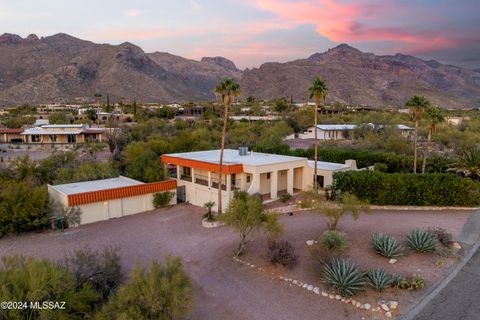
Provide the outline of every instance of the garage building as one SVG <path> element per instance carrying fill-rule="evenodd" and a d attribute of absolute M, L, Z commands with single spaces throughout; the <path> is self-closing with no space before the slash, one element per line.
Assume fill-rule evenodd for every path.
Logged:
<path fill-rule="evenodd" d="M 167 191 L 176 192 L 176 181 L 172 180 L 150 183 L 145 183 L 125 177 L 121 176 L 116 178 L 57 185 L 48 185 L 48 191 L 53 200 L 66 207 L 79 207 L 81 210 L 81 224 L 85 224 L 134 214 L 154 209 L 153 204 L 153 194 Z M 176 204 L 176 196 L 174 196 L 170 204 Z"/>

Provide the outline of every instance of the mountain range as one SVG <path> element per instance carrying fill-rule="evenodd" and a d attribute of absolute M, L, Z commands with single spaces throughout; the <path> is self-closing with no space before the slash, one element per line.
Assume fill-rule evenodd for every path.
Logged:
<path fill-rule="evenodd" d="M 258 99 L 271 99 L 281 97 L 291 97 L 297 101 L 307 100 L 307 89 L 314 78 L 320 76 L 326 79 L 329 89 L 328 101 L 337 101 L 357 105 L 381 106 L 385 105 L 402 106 L 409 97 L 415 94 L 424 95 L 438 106 L 451 108 L 480 107 L 480 71 L 445 65 L 433 60 L 426 61 L 415 57 L 401 54 L 382 56 L 363 52 L 348 45 L 342 44 L 323 53 L 316 53 L 307 58 L 282 63 L 268 62 L 257 68 L 239 70 L 232 61 L 222 57 L 204 57 L 200 61 L 188 59 L 165 52 L 146 53 L 136 45 L 126 42 L 119 45 L 99 44 L 76 38 L 66 34 L 59 34 L 40 38 L 33 34 L 25 38 L 12 34 L 2 34 L 0 38 L 0 105 L 11 105 L 82 101 L 92 101 L 94 93 L 99 92 L 115 101 L 122 98 L 146 102 L 168 102 L 209 101 L 215 98 L 213 93 L 216 83 L 228 76 L 239 80 L 243 97 L 252 96 Z"/>

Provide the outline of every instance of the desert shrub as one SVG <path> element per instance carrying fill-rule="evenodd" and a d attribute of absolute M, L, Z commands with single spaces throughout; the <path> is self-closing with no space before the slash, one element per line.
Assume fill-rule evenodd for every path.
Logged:
<path fill-rule="evenodd" d="M 289 201 L 292 197 L 293 196 L 289 193 L 284 193 L 280 195 L 280 198 L 281 202 L 285 203 Z"/>
<path fill-rule="evenodd" d="M 427 230 L 421 229 L 417 229 L 410 232 L 407 236 L 407 243 L 409 247 L 416 251 L 421 252 L 431 252 L 435 251 L 437 244 L 437 240 L 435 234 Z"/>
<path fill-rule="evenodd" d="M 0 237 L 9 233 L 30 231 L 45 228 L 48 224 L 49 198 L 46 186 L 37 186 L 29 180 L 19 181 L 7 181 L 0 180 Z"/>
<path fill-rule="evenodd" d="M 447 247 L 448 247 L 453 244 L 453 237 L 451 233 L 447 232 L 447 230 L 437 227 L 439 228 L 429 228 L 428 231 L 434 234 L 438 241 L 443 245 Z"/>
<path fill-rule="evenodd" d="M 418 274 L 414 273 L 412 276 L 412 278 L 410 280 L 410 285 L 408 289 L 411 290 L 417 290 L 423 288 L 425 285 L 425 280 Z"/>
<path fill-rule="evenodd" d="M 121 262 L 117 247 L 107 246 L 102 251 L 92 250 L 86 247 L 67 254 L 64 260 L 64 264 L 74 275 L 78 287 L 86 283 L 90 284 L 93 289 L 99 294 L 103 301 L 106 301 L 111 294 L 116 291 L 122 281 L 123 275 L 122 276 Z"/>
<path fill-rule="evenodd" d="M 175 193 L 170 191 L 167 191 L 163 192 L 155 193 L 153 196 L 153 204 L 155 208 L 160 208 L 168 206 L 170 202 L 173 198 L 175 195 Z"/>
<path fill-rule="evenodd" d="M 0 318 L 8 320 L 39 319 L 90 319 L 93 315 L 94 310 L 93 306 L 97 303 L 99 298 L 97 293 L 93 290 L 89 284 L 77 285 L 73 275 L 69 270 L 50 261 L 24 257 L 22 256 L 13 256 L 11 257 L 2 257 L 0 265 L 0 301 L 50 301 L 65 302 L 64 309 L 51 309 L 29 308 L 25 310 L 15 309 L 5 310 L 0 310 Z"/>
<path fill-rule="evenodd" d="M 327 250 L 332 251 L 343 250 L 349 247 L 349 241 L 345 233 L 344 233 L 337 231 L 332 230 L 328 230 L 323 233 L 320 241 L 321 245 L 325 247 Z"/>
<path fill-rule="evenodd" d="M 128 281 L 118 289 L 117 293 L 112 297 L 102 311 L 100 318 L 105 319 L 167 319 L 174 320 L 187 318 L 190 314 L 192 303 L 192 286 L 191 281 L 184 269 L 181 258 L 174 258 L 167 256 L 162 264 L 155 261 L 151 264 L 149 268 L 136 267 L 132 270 Z"/>
<path fill-rule="evenodd" d="M 390 258 L 400 256 L 402 249 L 399 242 L 393 237 L 382 233 L 376 233 L 372 235 L 371 241 L 371 245 L 375 250 L 379 254 L 385 257 Z"/>
<path fill-rule="evenodd" d="M 295 253 L 294 247 L 287 241 L 271 241 L 268 248 L 269 250 L 269 257 L 270 261 L 274 264 L 280 264 L 287 267 L 291 267 L 295 264 L 297 260 L 297 256 Z"/>
<path fill-rule="evenodd" d="M 345 259 L 335 259 L 330 262 L 324 265 L 322 274 L 323 278 L 328 284 L 332 286 L 334 290 L 344 297 L 353 295 L 362 290 L 365 284 L 364 277 L 363 273 L 359 269 L 356 264 Z"/>
<path fill-rule="evenodd" d="M 395 273 L 391 275 L 391 283 L 390 283 L 392 287 L 403 289 L 407 289 L 408 288 L 410 284 L 408 280 L 409 279 L 407 279 L 401 275 L 396 273 Z"/>
<path fill-rule="evenodd" d="M 390 285 L 392 281 L 392 277 L 383 269 L 379 268 L 381 269 L 375 269 L 370 271 L 366 273 L 365 277 L 367 280 L 368 284 L 374 288 L 374 290 L 381 292 L 382 291 L 389 285 Z"/>
<path fill-rule="evenodd" d="M 374 171 L 349 171 L 347 172 L 336 172 L 334 175 L 334 188 L 343 192 L 348 192 L 353 194 L 360 199 L 376 205 L 411 205 L 426 206 L 430 205 L 441 206 L 476 206 L 480 204 L 480 183 L 467 178 L 463 178 L 453 174 L 417 174 L 399 173 L 391 174 Z"/>

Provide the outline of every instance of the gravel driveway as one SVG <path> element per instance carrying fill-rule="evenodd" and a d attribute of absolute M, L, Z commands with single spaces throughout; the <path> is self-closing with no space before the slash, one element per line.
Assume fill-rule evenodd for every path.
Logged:
<path fill-rule="evenodd" d="M 166 253 L 183 257 L 187 270 L 194 282 L 195 304 L 192 319 L 250 319 L 275 319 L 279 320 L 302 319 L 360 319 L 357 314 L 351 314 L 349 308 L 340 303 L 333 303 L 327 300 L 321 299 L 307 291 L 291 287 L 265 273 L 256 272 L 233 261 L 232 253 L 237 243 L 237 235 L 225 227 L 206 229 L 200 226 L 200 222 L 205 209 L 187 205 L 177 205 L 170 208 L 83 226 L 63 232 L 34 233 L 0 239 L 0 256 L 18 254 L 61 259 L 68 250 L 88 246 L 98 250 L 106 245 L 115 245 L 119 247 L 125 268 L 129 269 L 137 263 L 146 265 L 153 259 L 161 259 Z M 307 233 L 312 233 L 323 224 L 323 218 L 316 214 L 302 213 L 292 217 L 282 216 L 281 220 L 287 225 L 288 229 L 302 237 Z M 368 220 L 375 221 L 379 217 L 393 221 L 399 214 L 382 212 L 376 217 L 369 215 L 363 223 L 368 224 Z M 458 216 L 447 219 L 443 224 L 448 224 L 450 220 L 466 220 L 469 214 L 463 213 Z M 259 238 L 251 249 L 255 250 L 259 243 L 264 240 Z M 403 213 L 399 219 L 404 221 L 408 213 Z M 423 213 L 424 219 L 430 215 Z"/>

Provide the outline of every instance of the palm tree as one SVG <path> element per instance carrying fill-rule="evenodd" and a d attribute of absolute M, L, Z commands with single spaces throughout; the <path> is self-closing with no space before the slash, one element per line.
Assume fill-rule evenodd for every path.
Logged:
<path fill-rule="evenodd" d="M 423 113 L 426 108 L 430 106 L 430 102 L 423 97 L 425 96 L 413 96 L 407 101 L 406 105 L 411 111 L 414 117 L 415 121 L 414 144 L 414 165 L 413 172 L 417 174 L 417 166 L 418 144 L 418 132 L 419 124 L 422 118 Z"/>
<path fill-rule="evenodd" d="M 223 158 L 225 142 L 226 131 L 228 119 L 228 114 L 229 108 L 233 102 L 235 96 L 240 96 L 240 87 L 238 83 L 232 78 L 226 78 L 215 87 L 215 93 L 222 98 L 222 101 L 224 105 L 224 110 L 223 112 L 224 120 L 221 139 L 221 145 L 219 165 L 218 192 L 218 202 L 217 211 L 219 216 L 222 212 L 222 203 L 221 192 L 222 176 Z"/>
<path fill-rule="evenodd" d="M 454 171 L 459 174 L 463 176 L 468 177 L 474 180 L 480 180 L 480 147 L 477 147 L 470 149 L 465 150 L 461 152 L 450 166 L 449 171 Z"/>
<path fill-rule="evenodd" d="M 319 77 L 316 77 L 309 88 L 310 98 L 313 98 L 315 103 L 314 126 L 314 140 L 315 138 L 314 147 L 314 179 L 313 183 L 315 191 L 317 188 L 317 172 L 318 150 L 318 135 L 317 130 L 318 130 L 317 126 L 318 120 L 318 110 L 320 103 L 326 99 L 328 93 L 328 89 L 326 83 L 326 81 Z"/>
<path fill-rule="evenodd" d="M 428 135 L 426 147 L 423 156 L 422 173 L 425 173 L 427 159 L 429 155 L 429 150 L 432 136 L 436 131 L 438 124 L 444 122 L 445 118 L 439 108 L 432 106 L 430 106 L 425 109 L 425 117 L 429 124 Z"/>

